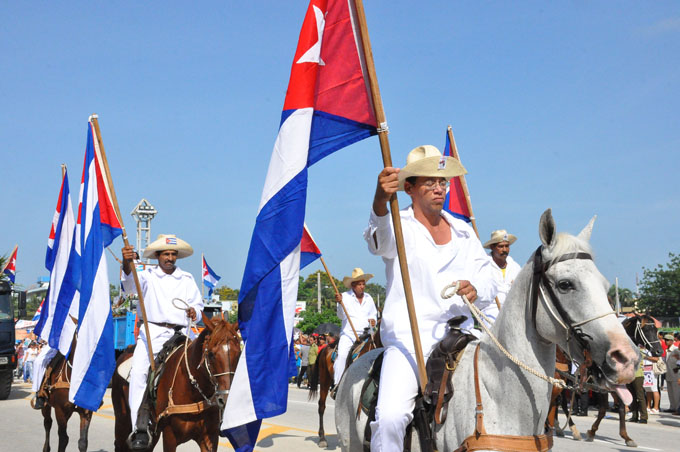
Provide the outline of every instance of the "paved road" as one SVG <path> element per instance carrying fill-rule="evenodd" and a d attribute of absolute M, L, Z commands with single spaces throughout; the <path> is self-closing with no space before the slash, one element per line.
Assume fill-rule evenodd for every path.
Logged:
<path fill-rule="evenodd" d="M 283 415 L 264 421 L 256 450 L 263 452 L 293 451 L 298 452 L 319 451 L 316 434 L 317 428 L 317 403 L 307 401 L 307 392 L 291 386 L 289 394 L 289 411 Z M 29 386 L 16 382 L 9 400 L 0 402 L 0 452 L 29 451 L 41 451 L 44 437 L 40 413 L 31 409 L 28 403 L 31 396 Z M 627 424 L 629 435 L 638 443 L 640 451 L 680 451 L 680 417 L 667 414 L 651 415 L 648 425 Z M 618 420 L 614 417 L 602 421 L 595 443 L 575 442 L 569 433 L 566 438 L 555 438 L 554 451 L 595 452 L 636 450 L 627 447 L 618 435 Z M 110 398 L 107 393 L 102 408 L 94 415 L 90 430 L 88 451 L 113 452 L 113 429 L 114 421 Z M 338 450 L 333 414 L 334 404 L 330 401 L 324 418 L 329 444 L 327 450 Z M 77 450 L 77 421 L 71 420 L 69 427 L 70 440 L 68 451 Z M 580 431 L 585 433 L 594 419 L 594 413 L 592 409 L 589 417 L 574 417 Z M 180 446 L 179 451 L 195 451 L 199 448 L 193 443 Z M 57 444 L 56 423 L 51 434 L 53 451 Z M 233 450 L 223 438 L 219 446 L 220 451 Z M 662 406 L 667 408 L 668 404 L 665 391 L 662 395 Z"/>

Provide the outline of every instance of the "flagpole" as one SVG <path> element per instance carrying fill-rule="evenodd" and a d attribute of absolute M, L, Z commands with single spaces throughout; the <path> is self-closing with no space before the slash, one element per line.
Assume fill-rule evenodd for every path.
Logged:
<path fill-rule="evenodd" d="M 464 174 L 457 177 L 461 178 L 460 179 L 468 210 L 470 214 L 470 219 L 474 230 L 478 239 L 479 239 L 479 234 L 471 204 L 471 200 L 465 176 Z M 452 128 L 449 124 L 447 127 L 447 132 L 451 145 L 451 149 L 450 149 L 452 157 L 456 158 L 460 163 L 460 158 L 458 152 L 456 144 L 455 139 L 452 132 Z M 501 309 L 501 305 L 499 300 L 497 296 L 495 298 L 495 302 L 499 310 Z"/>
<path fill-rule="evenodd" d="M 103 167 L 105 172 L 105 176 L 107 179 L 113 206 L 122 230 L 122 237 L 125 247 L 129 246 L 129 243 L 126 230 L 123 222 L 113 184 L 104 148 L 98 121 L 98 116 L 93 113 L 91 120 L 95 128 Z M 141 286 L 134 261 L 132 266 L 132 273 L 138 295 L 139 305 L 141 309 L 147 342 L 147 347 L 151 370 L 155 372 L 155 365 L 151 341 L 151 337 L 148 324 Z"/>
<path fill-rule="evenodd" d="M 427 380 L 424 357 L 420 338 L 407 261 L 400 215 L 400 211 L 396 193 L 390 198 L 390 208 L 394 231 L 400 268 L 413 339 L 420 380 L 421 389 L 424 393 Z M 362 0 L 355 0 L 355 4 L 360 34 L 367 70 L 374 111 L 378 125 L 378 132 L 384 167 L 393 167 L 388 136 L 388 129 L 379 89 L 365 16 L 365 12 Z"/>
<path fill-rule="evenodd" d="M 203 281 L 203 267 L 204 257 L 204 253 L 202 253 L 201 266 L 201 270 L 200 272 L 202 285 L 201 283 L 201 292 L 202 300 L 204 300 L 204 297 L 205 285 Z"/>
<path fill-rule="evenodd" d="M 325 270 L 334 289 L 336 296 L 338 296 L 340 300 L 338 302 L 341 306 L 348 321 L 354 334 L 357 342 L 359 341 L 359 337 L 352 322 L 345 305 L 342 301 L 342 297 L 335 283 L 323 258 L 324 257 L 320 257 L 320 260 Z"/>

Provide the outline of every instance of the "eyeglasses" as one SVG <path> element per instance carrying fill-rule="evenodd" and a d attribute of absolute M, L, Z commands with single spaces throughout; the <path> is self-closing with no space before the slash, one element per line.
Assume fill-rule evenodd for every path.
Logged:
<path fill-rule="evenodd" d="M 449 186 L 449 182 L 448 180 L 426 179 L 422 184 L 428 191 L 433 190 L 437 187 L 441 188 L 442 190 L 446 190 Z"/>

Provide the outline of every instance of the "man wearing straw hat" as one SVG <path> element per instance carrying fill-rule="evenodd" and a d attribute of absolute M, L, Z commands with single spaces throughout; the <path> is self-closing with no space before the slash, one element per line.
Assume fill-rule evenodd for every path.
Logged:
<path fill-rule="evenodd" d="M 343 278 L 343 283 L 349 290 L 340 295 L 336 293 L 336 301 L 343 304 L 358 335 L 366 328 L 375 326 L 377 318 L 377 310 L 371 296 L 364 291 L 366 284 L 374 275 L 365 273 L 361 268 L 354 268 L 351 275 Z M 342 307 L 339 303 L 337 309 L 337 315 L 342 321 L 340 338 L 337 349 L 337 357 L 333 365 L 334 375 L 334 383 L 336 387 L 344 372 L 347 356 L 356 339 L 354 333 Z"/>
<path fill-rule="evenodd" d="M 520 265 L 509 256 L 510 247 L 518 238 L 512 234 L 508 234 L 506 230 L 502 229 L 493 231 L 489 240 L 482 246 L 490 251 L 491 263 L 496 277 L 498 281 L 499 290 L 497 295 L 498 305 L 494 303 L 488 305 L 481 311 L 494 323 L 499 313 L 499 305 L 502 306 L 510 289 L 512 283 L 519 273 L 521 269 Z"/>
<path fill-rule="evenodd" d="M 148 267 L 138 274 L 139 280 L 143 293 L 144 302 L 153 352 L 157 354 L 162 348 L 166 341 L 174 335 L 175 331 L 187 327 L 190 319 L 196 322 L 200 321 L 203 304 L 200 292 L 192 275 L 176 266 L 176 260 L 193 255 L 193 249 L 188 243 L 170 234 L 162 234 L 144 250 L 143 258 L 157 258 L 158 267 Z M 149 407 L 142 404 L 146 388 L 149 369 L 148 339 L 144 328 L 140 328 L 137 344 L 134 351 L 129 380 L 129 400 L 132 424 L 135 427 L 127 442 L 132 450 L 143 450 L 149 447 L 151 439 L 148 429 L 149 417 Z M 123 269 L 121 281 L 125 293 L 136 293 L 134 279 L 131 274 L 135 252 L 132 246 L 127 246 L 122 249 L 123 259 Z"/>
<path fill-rule="evenodd" d="M 449 180 L 466 172 L 457 159 L 443 156 L 435 146 L 418 146 L 409 153 L 406 166 L 402 169 L 387 167 L 380 172 L 368 227 L 363 234 L 370 252 L 383 258 L 386 266 L 387 292 L 380 331 L 385 350 L 383 359 L 375 421 L 371 423 L 371 450 L 386 451 L 402 450 L 405 431 L 410 422 L 419 388 L 418 371 L 403 284 L 399 267 L 396 241 L 387 204 L 392 195 L 401 190 L 411 197 L 412 205 L 400 211 L 405 247 L 419 329 L 424 355 L 427 358 L 436 344 L 446 334 L 447 320 L 458 315 L 468 316 L 462 328 L 472 329 L 472 317 L 461 296 L 465 295 L 470 302 L 475 302 L 481 308 L 493 301 L 497 289 L 490 262 L 472 228 L 464 221 L 456 219 L 442 209 Z M 442 298 L 440 294 L 444 287 L 457 279 L 460 283 L 457 295 L 449 299 Z"/>

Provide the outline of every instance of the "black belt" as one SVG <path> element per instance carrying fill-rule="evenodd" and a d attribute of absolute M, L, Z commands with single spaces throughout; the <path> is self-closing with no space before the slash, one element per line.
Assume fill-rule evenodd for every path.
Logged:
<path fill-rule="evenodd" d="M 149 323 L 159 326 L 167 328 L 176 329 L 180 329 L 185 328 L 185 325 L 181 325 L 164 322 L 155 322 L 149 321 Z"/>

